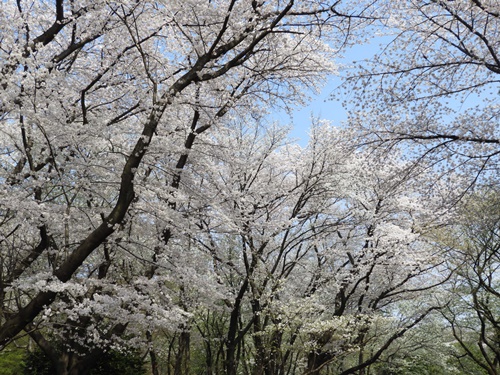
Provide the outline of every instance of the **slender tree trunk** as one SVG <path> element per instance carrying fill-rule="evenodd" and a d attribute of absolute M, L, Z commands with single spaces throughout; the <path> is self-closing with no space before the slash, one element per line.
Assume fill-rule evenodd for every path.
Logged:
<path fill-rule="evenodd" d="M 235 359 L 236 355 L 236 344 L 233 340 L 233 342 L 229 342 L 227 343 L 226 354 L 226 375 L 236 375 L 237 373 L 237 364 Z"/>
<path fill-rule="evenodd" d="M 268 366 L 269 370 L 269 374 L 274 375 L 279 375 L 283 364 L 283 360 L 281 351 L 282 339 L 283 334 L 282 331 L 275 331 L 272 335 Z"/>
<path fill-rule="evenodd" d="M 225 365 L 226 371 L 226 375 L 237 375 L 237 369 L 238 363 L 237 359 L 238 337 L 238 332 L 240 313 L 242 299 L 247 290 L 248 286 L 248 278 L 242 284 L 239 291 L 238 296 L 236 297 L 232 312 L 231 313 L 226 342 L 226 361 Z"/>
<path fill-rule="evenodd" d="M 263 327 L 262 329 L 261 317 L 260 315 L 261 311 L 260 304 L 258 300 L 254 300 L 251 302 L 254 318 L 253 329 L 254 333 L 253 337 L 253 341 L 256 353 L 255 358 L 255 364 L 252 373 L 255 375 L 269 375 L 266 351 L 264 340 L 262 333 Z"/>
<path fill-rule="evenodd" d="M 323 366 L 333 358 L 331 354 L 319 351 L 317 352 L 313 352 L 309 353 L 308 358 L 307 375 L 320 375 L 321 369 Z"/>
<path fill-rule="evenodd" d="M 190 333 L 186 326 L 186 329 L 181 332 L 179 336 L 178 343 L 178 350 L 177 355 L 174 372 L 174 375 L 189 375 L 190 348 Z"/>
<path fill-rule="evenodd" d="M 360 350 L 358 358 L 358 365 L 362 364 L 364 361 L 364 355 L 363 348 L 360 348 Z M 363 369 L 360 369 L 358 374 L 361 375 L 366 375 L 366 368 L 361 368 Z"/>
<path fill-rule="evenodd" d="M 151 331 L 147 330 L 149 331 L 146 331 L 146 335 L 148 342 L 150 346 L 149 351 L 149 355 L 151 363 L 151 374 L 154 375 L 159 375 L 159 368 L 156 353 L 153 345 L 153 341 Z"/>

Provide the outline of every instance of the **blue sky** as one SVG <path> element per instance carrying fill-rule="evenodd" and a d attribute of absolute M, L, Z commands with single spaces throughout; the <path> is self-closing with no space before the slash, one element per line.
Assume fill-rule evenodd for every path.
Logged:
<path fill-rule="evenodd" d="M 272 113 L 271 118 L 278 121 L 284 125 L 292 125 L 293 128 L 290 134 L 290 137 L 297 140 L 300 145 L 304 146 L 307 145 L 309 129 L 311 121 L 311 116 L 331 121 L 333 125 L 340 125 L 343 121 L 347 120 L 347 110 L 341 105 L 342 98 L 332 99 L 332 93 L 343 83 L 341 78 L 344 73 L 340 70 L 338 76 L 330 76 L 320 94 L 309 93 L 312 98 L 307 105 L 303 107 L 298 107 L 292 112 L 291 116 L 283 111 L 279 111 Z M 375 37 L 370 44 L 358 45 L 345 52 L 345 58 L 338 60 L 339 64 L 349 66 L 355 61 L 359 62 L 363 60 L 368 60 L 382 50 L 384 46 L 393 39 L 390 37 Z M 484 102 L 480 95 L 473 93 L 469 93 L 466 97 L 460 99 L 448 98 L 445 100 L 455 107 L 457 112 L 463 112 Z"/>
<path fill-rule="evenodd" d="M 347 120 L 347 111 L 342 105 L 341 100 L 338 99 L 332 100 L 331 95 L 339 86 L 342 82 L 341 77 L 343 73 L 340 71 L 338 76 L 331 76 L 319 94 L 310 93 L 311 99 L 305 107 L 297 107 L 290 116 L 283 111 L 276 112 L 272 114 L 272 118 L 285 125 L 291 124 L 294 127 L 290 134 L 292 138 L 297 139 L 299 144 L 304 146 L 307 144 L 311 116 L 331 121 L 335 125 L 340 125 L 342 121 Z M 371 44 L 356 46 L 347 51 L 344 58 L 338 61 L 340 64 L 349 65 L 354 61 L 360 61 L 371 57 L 381 50 L 380 41 L 381 38 L 375 38 Z"/>
<path fill-rule="evenodd" d="M 292 123 L 293 129 L 289 136 L 300 139 L 299 143 L 304 146 L 307 142 L 309 129 L 311 121 L 311 116 L 331 121 L 335 125 L 340 125 L 341 121 L 346 120 L 347 116 L 346 112 L 339 100 L 331 100 L 331 94 L 341 83 L 340 77 L 331 77 L 319 95 L 313 95 L 310 102 L 307 106 L 295 109 L 292 114 L 292 118 L 288 115 L 284 113 L 279 113 L 279 121 L 287 124 Z"/>

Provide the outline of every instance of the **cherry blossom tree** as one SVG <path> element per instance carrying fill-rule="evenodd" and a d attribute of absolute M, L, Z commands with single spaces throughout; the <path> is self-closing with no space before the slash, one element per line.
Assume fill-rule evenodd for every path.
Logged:
<path fill-rule="evenodd" d="M 319 374 L 322 369 L 336 365 L 344 375 L 362 371 L 376 361 L 386 349 L 436 307 L 432 304 L 420 303 L 412 316 L 391 325 L 388 317 L 397 316 L 397 303 L 406 298 L 415 298 L 441 282 L 440 262 L 425 234 L 448 218 L 442 199 L 450 190 L 436 182 L 430 195 L 429 181 L 436 181 L 430 164 L 411 165 L 395 154 L 383 159 L 352 148 L 352 131 L 315 126 L 307 149 L 289 143 L 285 130 L 273 125 L 262 128 L 263 115 L 275 106 L 287 107 L 305 102 L 307 89 L 316 89 L 336 68 L 333 60 L 347 45 L 364 39 L 356 34 L 385 10 L 359 2 L 306 0 L 274 1 L 223 0 L 219 1 L 3 1 L 0 11 L 0 116 L 2 146 L 0 177 L 0 345 L 4 346 L 27 333 L 54 362 L 59 375 L 84 374 L 106 349 L 132 346 L 149 351 L 153 374 L 158 375 L 159 338 L 165 331 L 175 354 L 174 374 L 189 373 L 190 351 L 196 330 L 202 338 L 207 362 L 229 375 L 244 371 L 265 375 L 293 373 Z M 379 345 L 370 346 L 374 332 L 381 326 L 388 327 Z M 211 340 L 217 336 L 219 360 L 210 360 Z M 375 105 L 374 118 L 396 120 Z M 490 12 L 494 23 L 495 9 L 482 7 L 479 13 Z M 494 142 L 467 142 L 490 147 Z M 464 91 L 450 88 L 448 94 Z M 445 7 L 438 1 L 432 7 Z"/>
<path fill-rule="evenodd" d="M 447 278 L 438 272 L 436 254 L 425 238 L 426 232 L 448 218 L 439 197 L 428 197 L 427 208 L 419 202 L 425 192 L 424 171 L 413 171 L 410 177 L 405 165 L 394 160 L 374 161 L 369 154 L 356 153 L 349 141 L 349 133 L 326 126 L 315 126 L 309 146 L 305 149 L 286 143 L 282 130 L 260 130 L 250 126 L 247 120 L 244 127 L 232 125 L 209 142 L 192 153 L 190 169 L 186 171 L 181 185 L 187 183 L 192 195 L 186 219 L 194 220 L 193 244 L 212 259 L 216 283 L 209 285 L 222 294 L 222 300 L 211 307 L 199 303 L 187 306 L 194 317 L 191 324 L 201 335 L 211 371 L 219 370 L 231 375 L 242 371 L 261 374 L 317 374 L 326 367 L 341 368 L 346 359 L 357 352 L 357 359 L 340 370 L 345 374 L 356 373 L 373 364 L 390 345 L 419 322 L 436 306 L 431 303 L 416 305 L 412 315 L 394 325 L 388 324 L 380 342 L 366 350 L 369 340 L 385 318 L 394 314 L 400 301 L 426 293 Z M 192 173 L 204 183 L 198 184 L 187 175 Z M 197 152 L 203 151 L 209 158 L 198 157 Z M 214 350 L 220 360 L 212 358 Z M 178 264 L 188 264 L 183 258 Z M 191 339 L 197 336 L 191 329 Z M 176 226 L 183 222 L 179 216 Z"/>
<path fill-rule="evenodd" d="M 306 310 L 300 320 L 307 322 L 302 329 L 306 332 L 311 331 L 305 344 L 312 345 L 307 357 L 307 373 L 318 374 L 323 367 L 334 366 L 341 374 L 364 373 L 364 369 L 374 363 L 391 344 L 419 322 L 438 305 L 423 303 L 396 325 L 381 332 L 377 327 L 389 316 L 396 316 L 398 302 L 409 299 L 414 299 L 442 282 L 445 276 L 435 278 L 429 275 L 438 270 L 439 259 L 426 241 L 425 232 L 447 218 L 439 199 L 428 197 L 428 207 L 419 206 L 426 186 L 421 182 L 430 176 L 419 175 L 422 171 L 413 170 L 414 175 L 408 174 L 408 166 L 396 160 L 385 159 L 377 161 L 369 154 L 354 154 L 345 160 L 350 176 L 341 180 L 349 183 L 344 189 L 337 187 L 335 192 L 342 192 L 345 196 L 339 196 L 341 207 L 349 219 L 337 227 L 333 233 L 323 241 L 315 241 L 314 248 L 317 258 L 317 266 L 307 294 L 317 306 L 314 313 Z M 370 339 L 374 335 L 382 340 L 368 351 Z M 354 362 L 344 361 L 353 352 L 357 357 Z M 339 168 L 335 167 L 335 174 L 339 175 Z M 319 137 L 328 139 L 322 133 Z M 432 206 L 434 211 L 427 211 Z"/>
<path fill-rule="evenodd" d="M 462 366 L 477 367 L 478 371 L 483 371 L 489 374 L 498 374 L 500 370 L 500 355 L 499 338 L 500 330 L 498 310 L 499 306 L 498 291 L 499 278 L 498 271 L 499 266 L 498 249 L 500 243 L 498 239 L 499 209 L 497 188 L 484 188 L 462 205 L 461 219 L 454 228 L 441 238 L 442 244 L 448 251 L 449 263 L 455 274 L 448 286 L 450 302 L 442 312 L 450 327 L 458 348 L 456 355 L 458 363 Z"/>
<path fill-rule="evenodd" d="M 104 347 L 117 342 L 133 325 L 144 326 L 149 334 L 155 325 L 178 326 L 184 310 L 171 304 L 165 289 L 168 277 L 176 279 L 177 275 L 158 274 L 162 259 L 173 255 L 168 250 L 186 251 L 178 235 L 191 227 L 176 228 L 177 219 L 186 223 L 184 193 L 177 192 L 196 138 L 210 129 L 213 133 L 226 116 L 260 115 L 272 106 L 303 103 L 305 88 L 316 89 L 325 76 L 336 69 L 331 59 L 348 43 L 354 41 L 356 29 L 369 21 L 371 9 L 357 7 L 350 2 L 282 1 L 119 1 L 3 1 L 0 11 L 0 115 L 2 144 L 1 165 L 1 210 L 0 345 L 7 344 L 25 330 L 58 364 L 58 374 L 83 372 Z M 59 337 L 72 337 L 66 357 L 52 350 L 43 334 L 52 328 L 61 328 Z M 143 267 L 132 266 L 138 258 Z"/>
<path fill-rule="evenodd" d="M 383 35 L 381 51 L 372 60 L 356 64 L 350 72 L 346 82 L 346 100 L 353 109 L 350 113 L 350 124 L 359 130 L 359 142 L 388 150 L 399 146 L 416 161 L 423 159 L 430 161 L 445 174 L 458 171 L 465 172 L 469 186 L 481 178 L 490 178 L 497 175 L 500 137 L 498 133 L 498 87 L 500 64 L 498 52 L 500 43 L 499 27 L 500 19 L 500 9 L 497 1 L 482 0 L 432 1 L 424 2 L 410 1 L 387 2 L 387 6 L 380 9 L 382 22 L 376 30 Z"/>

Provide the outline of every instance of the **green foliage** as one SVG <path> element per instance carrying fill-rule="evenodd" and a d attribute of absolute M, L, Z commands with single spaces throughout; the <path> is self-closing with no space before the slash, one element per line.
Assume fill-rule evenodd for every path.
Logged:
<path fill-rule="evenodd" d="M 0 352 L 0 375 L 18 375 L 22 373 L 24 366 L 24 360 L 25 350 L 20 348 L 10 348 L 10 347 Z"/>
<path fill-rule="evenodd" d="M 488 375 L 488 371 L 480 366 L 474 361 L 470 355 L 464 355 L 464 350 L 458 343 L 454 343 L 454 348 L 456 352 L 456 358 L 457 366 L 461 369 L 461 374 Z M 461 342 L 467 349 L 470 354 L 476 358 L 481 358 L 482 353 L 478 346 L 477 347 L 477 343 L 472 340 L 467 342 Z"/>
<path fill-rule="evenodd" d="M 146 371 L 144 364 L 139 352 L 135 351 L 124 352 L 110 351 L 105 354 L 97 364 L 95 368 L 90 371 L 88 375 L 145 375 Z"/>
<path fill-rule="evenodd" d="M 449 369 L 448 369 L 434 363 L 430 363 L 427 359 L 419 356 L 414 357 L 416 358 L 411 358 L 404 360 L 397 360 L 391 363 L 380 363 L 375 366 L 375 374 L 380 375 L 450 375 Z"/>
<path fill-rule="evenodd" d="M 23 375 L 52 375 L 56 373 L 55 368 L 48 357 L 44 352 L 37 348 L 33 351 L 27 352 L 25 356 L 25 365 L 23 371 Z"/>
<path fill-rule="evenodd" d="M 89 371 L 88 375 L 144 375 L 147 373 L 143 361 L 139 352 L 135 351 L 122 352 L 116 351 L 109 351 L 102 356 L 97 362 L 94 368 Z M 12 373 L 13 375 L 17 375 L 21 373 L 25 375 L 53 375 L 56 373 L 55 368 L 48 357 L 39 349 L 27 353 L 25 357 L 25 364 L 23 372 Z M 11 373 L 6 373 L 10 375 Z"/>

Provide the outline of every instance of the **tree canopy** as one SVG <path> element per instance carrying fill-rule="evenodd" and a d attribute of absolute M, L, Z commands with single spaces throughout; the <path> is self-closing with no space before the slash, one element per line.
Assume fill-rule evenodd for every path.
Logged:
<path fill-rule="evenodd" d="M 459 374 L 466 368 L 498 374 L 498 337 L 486 331 L 499 326 L 496 314 L 496 235 L 498 124 L 497 82 L 500 8 L 495 1 L 348 1 L 296 0 L 124 1 L 6 0 L 0 5 L 0 351 L 18 356 L 18 346 L 29 352 L 24 369 L 31 372 L 33 358 L 40 355 L 40 367 L 61 375 L 82 375 L 146 362 L 152 374 L 251 374 L 256 375 L 405 373 L 429 370 L 419 358 L 439 346 L 424 337 L 441 328 L 448 333 L 440 338 L 442 360 L 433 362 L 431 370 Z M 309 143 L 302 148 L 289 138 L 286 126 L 269 121 L 269 113 L 302 105 L 333 74 L 341 74 L 352 102 L 349 120 L 341 128 L 312 118 Z M 350 47 L 370 40 L 369 33 L 393 38 L 381 53 L 347 71 L 339 69 L 338 60 Z M 466 216 L 485 199 L 473 191 L 489 191 L 487 209 Z M 474 327 L 481 327 L 478 347 L 473 347 Z M 472 306 L 479 320 L 464 315 L 465 306 Z M 477 98 L 472 106 L 460 108 L 468 96 Z"/>

